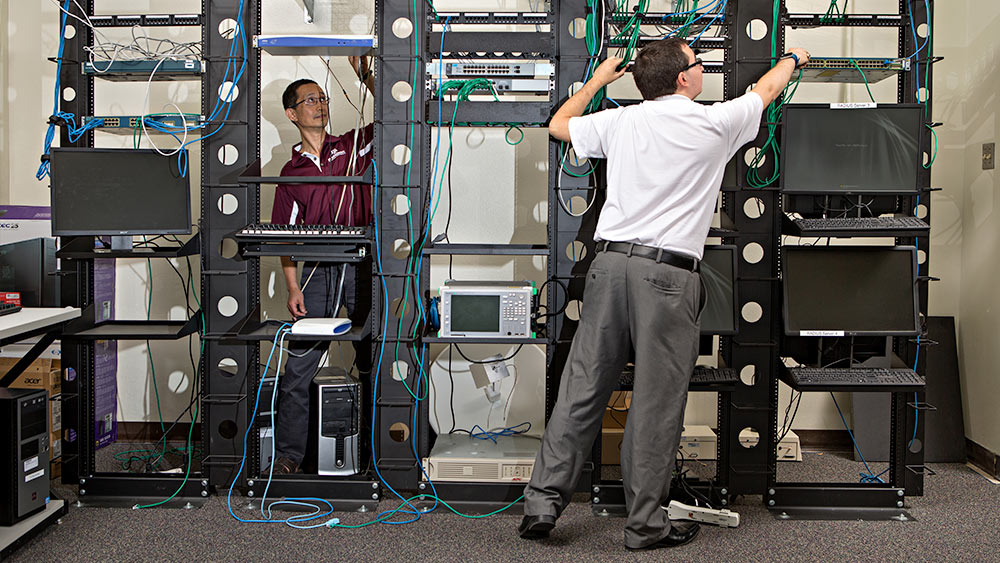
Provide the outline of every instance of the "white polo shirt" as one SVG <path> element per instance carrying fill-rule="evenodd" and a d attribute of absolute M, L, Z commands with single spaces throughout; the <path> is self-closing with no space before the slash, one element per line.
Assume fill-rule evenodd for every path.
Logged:
<path fill-rule="evenodd" d="M 607 158 L 607 197 L 596 228 L 595 240 L 636 243 L 656 247 L 701 259 L 714 212 L 725 166 L 739 148 L 757 136 L 763 107 L 763 99 L 753 92 L 727 102 L 706 106 L 681 95 L 669 95 L 628 107 L 611 109 L 568 120 L 571 141 L 578 157 Z"/>

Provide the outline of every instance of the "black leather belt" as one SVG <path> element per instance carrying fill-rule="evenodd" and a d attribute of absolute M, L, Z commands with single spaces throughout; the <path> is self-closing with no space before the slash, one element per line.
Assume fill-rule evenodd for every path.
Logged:
<path fill-rule="evenodd" d="M 634 243 L 600 241 L 597 245 L 598 251 L 607 251 L 621 253 L 631 256 L 635 256 L 653 260 L 658 263 L 663 263 L 694 272 L 699 271 L 699 261 L 694 258 L 658 248 Z"/>

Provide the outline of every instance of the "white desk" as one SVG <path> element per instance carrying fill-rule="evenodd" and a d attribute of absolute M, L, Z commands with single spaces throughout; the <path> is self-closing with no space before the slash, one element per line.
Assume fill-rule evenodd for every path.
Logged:
<path fill-rule="evenodd" d="M 63 324 L 68 321 L 81 316 L 81 309 L 72 307 L 58 308 L 24 308 L 16 313 L 0 316 L 0 346 L 25 339 L 41 331 L 46 332 Z"/>

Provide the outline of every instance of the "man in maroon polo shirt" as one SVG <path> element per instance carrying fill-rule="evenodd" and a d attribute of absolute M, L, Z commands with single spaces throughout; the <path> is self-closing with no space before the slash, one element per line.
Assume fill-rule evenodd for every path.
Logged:
<path fill-rule="evenodd" d="M 299 131 L 302 141 L 293 147 L 291 158 L 282 168 L 281 176 L 360 176 L 371 164 L 373 153 L 373 124 L 335 136 L 326 133 L 329 116 L 329 98 L 318 84 L 308 79 L 300 79 L 291 83 L 283 93 L 282 100 L 286 115 Z M 310 407 L 309 386 L 328 347 L 326 342 L 296 342 L 289 346 L 290 352 L 280 384 L 275 436 L 276 459 L 273 469 L 275 473 L 297 473 L 306 451 Z M 288 257 L 281 257 L 282 267 L 288 291 L 287 306 L 294 320 L 305 317 L 337 317 L 340 302 L 345 304 L 350 317 L 360 325 L 367 314 L 370 291 L 356 291 L 359 270 L 355 265 L 326 262 L 307 262 L 303 264 L 301 285 L 297 275 L 297 265 Z M 271 218 L 273 224 L 344 225 L 369 225 L 372 214 L 371 186 L 364 185 L 322 184 L 279 184 L 276 189 Z M 351 66 L 370 92 L 375 88 L 367 57 L 350 57 Z M 355 344 L 356 364 L 362 377 L 370 370 L 370 338 Z"/>

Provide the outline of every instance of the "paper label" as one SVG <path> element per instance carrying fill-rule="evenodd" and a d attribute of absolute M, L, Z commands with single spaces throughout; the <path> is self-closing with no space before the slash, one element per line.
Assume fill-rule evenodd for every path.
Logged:
<path fill-rule="evenodd" d="M 830 106 L 831 109 L 873 109 L 878 107 L 876 103 L 867 102 L 869 103 L 831 103 Z"/>
<path fill-rule="evenodd" d="M 821 337 L 840 337 L 844 336 L 844 331 L 800 331 L 799 336 Z"/>
<path fill-rule="evenodd" d="M 25 461 L 24 462 L 24 471 L 27 472 L 39 466 L 39 460 L 38 456 L 35 456 Z"/>
<path fill-rule="evenodd" d="M 45 472 L 44 468 L 32 473 L 25 476 L 25 482 L 29 482 L 33 480 L 44 476 Z"/>

